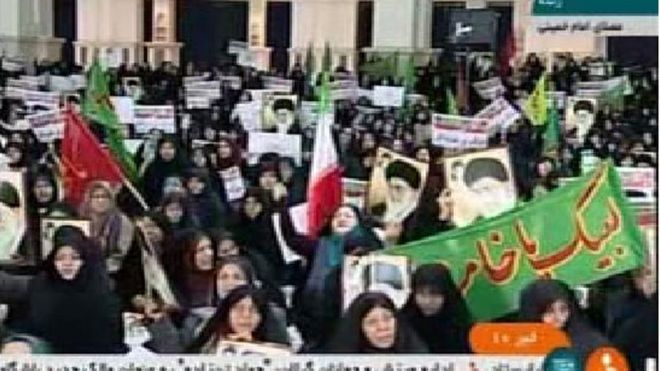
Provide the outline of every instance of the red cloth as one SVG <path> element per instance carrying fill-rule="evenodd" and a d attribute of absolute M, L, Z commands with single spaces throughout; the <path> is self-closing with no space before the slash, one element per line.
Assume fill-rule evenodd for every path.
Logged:
<path fill-rule="evenodd" d="M 85 190 L 92 181 L 107 181 L 113 183 L 122 183 L 124 178 L 119 166 L 114 161 L 110 155 L 101 146 L 100 142 L 90 130 L 79 115 L 69 110 L 64 114 L 65 120 L 64 136 L 61 148 L 61 161 L 65 192 L 67 202 L 76 207 L 82 202 Z"/>

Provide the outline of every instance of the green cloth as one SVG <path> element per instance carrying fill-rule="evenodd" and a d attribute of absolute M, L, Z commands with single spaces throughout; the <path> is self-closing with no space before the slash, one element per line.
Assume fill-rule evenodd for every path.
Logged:
<path fill-rule="evenodd" d="M 118 117 L 110 100 L 110 97 L 107 76 L 100 65 L 97 59 L 91 67 L 88 73 L 88 84 L 83 105 L 83 114 L 89 119 L 102 126 L 106 135 L 106 141 L 111 152 L 114 157 L 120 165 L 125 175 L 133 182 L 138 181 L 138 175 L 137 168 L 130 153 L 125 147 L 123 135 Z"/>
<path fill-rule="evenodd" d="M 500 317 L 517 309 L 520 292 L 531 282 L 541 276 L 557 278 L 572 286 L 588 284 L 641 266 L 644 262 L 645 246 L 634 216 L 622 191 L 618 174 L 611 163 L 604 163 L 591 173 L 524 205 L 497 217 L 477 222 L 470 226 L 387 250 L 388 254 L 408 256 L 416 264 L 441 263 L 449 268 L 475 318 L 482 321 Z"/>
<path fill-rule="evenodd" d="M 560 137 L 561 132 L 559 125 L 559 115 L 556 107 L 553 101 L 549 112 L 548 119 L 546 127 L 543 138 L 543 150 L 544 154 L 557 156 L 557 152 L 559 147 Z"/>

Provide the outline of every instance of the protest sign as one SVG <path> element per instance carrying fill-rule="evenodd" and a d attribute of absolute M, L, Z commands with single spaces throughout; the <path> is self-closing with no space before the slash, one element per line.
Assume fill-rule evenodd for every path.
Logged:
<path fill-rule="evenodd" d="M 227 54 L 232 55 L 237 55 L 244 51 L 248 49 L 249 46 L 247 42 L 234 40 L 230 40 L 228 44 L 227 53 Z"/>
<path fill-rule="evenodd" d="M 368 99 L 368 100 L 373 102 L 374 97 L 374 93 L 373 90 L 365 89 L 358 89 L 357 93 L 357 97 L 358 99 L 363 98 Z"/>
<path fill-rule="evenodd" d="M 185 99 L 186 105 L 186 109 L 190 110 L 201 109 L 209 109 L 211 104 L 210 100 L 208 97 L 202 96 L 186 96 Z"/>
<path fill-rule="evenodd" d="M 454 206 L 452 216 L 452 222 L 457 226 L 462 227 L 470 224 L 479 217 L 491 218 L 512 209 L 516 205 L 517 199 L 514 176 L 507 148 L 498 148 L 446 158 L 443 163 L 447 189 L 449 189 Z"/>
<path fill-rule="evenodd" d="M 227 198 L 229 202 L 240 200 L 245 196 L 246 190 L 245 184 L 239 167 L 238 166 L 234 166 L 229 168 L 218 172 L 222 180 L 223 180 L 224 188 Z"/>
<path fill-rule="evenodd" d="M 397 308 L 403 308 L 411 292 L 411 266 L 410 261 L 406 256 L 384 255 L 377 255 L 355 256 L 347 255 L 344 259 L 342 272 L 343 310 L 347 309 L 357 296 L 365 292 L 380 292 L 386 294 L 394 303 Z"/>
<path fill-rule="evenodd" d="M 184 87 L 198 82 L 203 82 L 207 81 L 210 76 L 209 72 L 204 74 L 205 75 L 193 76 L 187 76 L 183 77 L 183 81 Z"/>
<path fill-rule="evenodd" d="M 566 92 L 564 91 L 548 91 L 547 93 L 548 107 L 552 107 L 554 103 L 554 105 L 558 110 L 562 110 L 565 108 L 566 100 Z"/>
<path fill-rule="evenodd" d="M 136 133 L 141 134 L 145 134 L 154 129 L 162 130 L 163 132 L 172 134 L 176 133 L 175 111 L 173 106 L 152 106 L 134 105 L 134 124 Z"/>
<path fill-rule="evenodd" d="M 628 200 L 635 204 L 646 203 L 655 203 L 656 199 L 656 170 L 652 168 L 643 168 L 617 167 L 616 169 L 621 179 L 621 184 L 627 196 Z"/>
<path fill-rule="evenodd" d="M 110 99 L 117 115 L 120 123 L 125 124 L 132 124 L 134 120 L 134 102 L 131 97 L 121 96 L 114 96 L 109 98 Z"/>
<path fill-rule="evenodd" d="M 578 180 L 498 217 L 401 246 L 384 250 L 385 254 L 408 256 L 415 264 L 440 263 L 449 269 L 471 312 L 477 321 L 489 321 L 517 310 L 521 290 L 540 277 L 551 277 L 565 282 L 572 287 L 589 284 L 644 265 L 645 244 L 634 216 L 624 199 L 618 175 L 611 164 L 604 164 L 595 171 Z"/>
<path fill-rule="evenodd" d="M 497 77 L 492 78 L 487 80 L 481 81 L 476 82 L 472 84 L 475 89 L 482 99 L 489 100 L 495 99 L 503 94 L 506 90 L 502 83 L 501 78 Z"/>
<path fill-rule="evenodd" d="M 300 123 L 303 128 L 312 126 L 318 122 L 318 101 L 302 101 L 299 113 L 299 117 Z"/>
<path fill-rule="evenodd" d="M 81 74 L 82 75 L 70 75 L 69 77 L 72 82 L 73 85 L 75 90 L 84 89 L 85 89 L 86 85 L 86 76 Z"/>
<path fill-rule="evenodd" d="M 369 214 L 386 223 L 393 222 L 403 222 L 416 208 L 427 178 L 429 165 L 404 156 L 384 148 L 378 148 L 375 163 L 370 177 L 367 202 Z"/>
<path fill-rule="evenodd" d="M 374 86 L 373 91 L 373 105 L 377 106 L 386 107 L 399 107 L 403 106 L 404 102 L 404 98 L 405 88 L 396 86 Z"/>
<path fill-rule="evenodd" d="M 24 62 L 19 60 L 16 60 L 5 57 L 3 57 L 1 66 L 2 70 L 4 70 L 8 72 L 19 72 L 23 70 L 24 68 Z"/>
<path fill-rule="evenodd" d="M 293 82 L 292 80 L 275 77 L 263 77 L 262 79 L 265 88 L 283 92 L 286 93 L 291 93 L 293 86 Z"/>
<path fill-rule="evenodd" d="M 64 76 L 57 76 L 51 75 L 49 78 L 49 91 L 70 92 L 76 90 L 75 81 L 69 78 Z"/>
<path fill-rule="evenodd" d="M 236 90 L 240 90 L 242 87 L 242 81 L 240 76 L 219 76 L 218 79 L 221 83 L 221 85 L 226 84 L 228 84 L 230 88 Z"/>
<path fill-rule="evenodd" d="M 565 115 L 566 119 L 565 123 L 566 131 L 576 130 L 576 134 L 581 143 L 582 142 L 594 122 L 597 109 L 597 103 L 596 99 L 577 96 L 569 96 L 567 100 Z"/>
<path fill-rule="evenodd" d="M 450 149 L 482 149 L 488 147 L 489 129 L 489 121 L 479 118 L 438 114 L 433 114 L 432 144 L 438 147 Z"/>
<path fill-rule="evenodd" d="M 186 97 L 192 96 L 199 97 L 206 97 L 210 99 L 221 99 L 220 81 L 200 81 L 198 82 L 193 82 L 185 85 Z"/>
<path fill-rule="evenodd" d="M 288 95 L 273 93 L 269 93 L 264 96 L 262 113 L 263 113 L 262 125 L 265 130 L 277 129 L 278 132 L 285 133 L 294 123 L 298 97 L 295 95 Z"/>
<path fill-rule="evenodd" d="M 41 258 L 45 260 L 53 249 L 53 239 L 57 231 L 62 227 L 69 226 L 77 228 L 85 235 L 89 237 L 91 230 L 91 222 L 88 220 L 80 219 L 58 218 L 44 218 L 41 222 L 41 241 L 42 245 L 41 250 Z"/>
<path fill-rule="evenodd" d="M 262 127 L 262 107 L 260 102 L 252 101 L 250 102 L 240 103 L 236 104 L 235 108 L 235 112 L 239 119 L 245 131 L 259 131 Z"/>
<path fill-rule="evenodd" d="M 32 80 L 18 79 L 8 78 L 6 84 L 7 87 L 12 87 L 20 89 L 27 90 L 38 91 L 39 89 L 39 83 Z"/>
<path fill-rule="evenodd" d="M 237 54 L 236 64 L 243 67 L 248 67 L 257 68 L 257 56 L 254 51 L 249 50 L 245 50 Z"/>
<path fill-rule="evenodd" d="M 31 106 L 40 106 L 45 107 L 51 109 L 58 109 L 60 105 L 60 92 L 49 92 L 29 91 L 25 91 L 23 95 L 23 99 L 26 105 Z"/>
<path fill-rule="evenodd" d="M 0 201 L 0 236 L 0 261 L 6 261 L 11 260 L 16 253 L 26 231 L 27 227 L 27 215 L 26 186 L 24 174 L 19 171 L 0 171 L 0 188 L 5 196 Z"/>
<path fill-rule="evenodd" d="M 20 88 L 10 86 L 6 86 L 4 90 L 4 97 L 8 99 L 23 100 L 25 93 L 29 90 Z"/>
<path fill-rule="evenodd" d="M 25 118 L 38 140 L 43 143 L 51 143 L 57 139 L 62 139 L 64 135 L 64 118 L 60 110 L 53 110 L 29 115 L 28 114 Z"/>
<path fill-rule="evenodd" d="M 479 112 L 473 117 L 488 120 L 489 124 L 488 125 L 489 134 L 493 134 L 498 131 L 505 131 L 517 120 L 521 117 L 520 113 L 503 98 L 498 98 Z"/>
<path fill-rule="evenodd" d="M 253 160 L 258 158 L 261 154 L 268 153 L 276 153 L 284 157 L 289 157 L 293 159 L 299 167 L 302 163 L 302 139 L 300 135 L 294 134 L 266 133 L 260 132 L 248 132 L 248 153 L 253 156 Z"/>

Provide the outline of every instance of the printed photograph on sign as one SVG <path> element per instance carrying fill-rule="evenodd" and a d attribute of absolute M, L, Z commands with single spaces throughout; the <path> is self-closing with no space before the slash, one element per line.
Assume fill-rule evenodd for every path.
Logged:
<path fill-rule="evenodd" d="M 403 223 L 416 209 L 422 192 L 426 183 L 428 171 L 428 164 L 411 159 L 384 148 L 379 147 L 369 183 L 368 198 L 368 208 L 369 214 L 385 223 Z"/>
<path fill-rule="evenodd" d="M 275 94 L 271 93 L 264 96 L 263 105 L 263 130 L 268 131 L 274 131 L 286 134 L 295 121 L 297 105 L 297 96 L 292 95 Z"/>
<path fill-rule="evenodd" d="M 44 218 L 41 222 L 41 259 L 45 260 L 53 249 L 53 239 L 57 231 L 64 226 L 71 226 L 80 229 L 86 236 L 90 236 L 91 230 L 91 223 L 89 220 L 79 219 L 53 218 Z"/>
<path fill-rule="evenodd" d="M 278 344 L 242 342 L 223 340 L 217 343 L 217 349 L 215 354 L 219 356 L 287 356 L 293 354 L 290 349 Z"/>
<path fill-rule="evenodd" d="M 345 311 L 357 296 L 364 292 L 380 292 L 389 296 L 398 308 L 402 308 L 405 304 L 411 292 L 411 267 L 409 258 L 402 256 L 372 255 L 365 256 L 346 256 L 344 260 L 342 274 L 343 304 L 342 306 Z"/>
<path fill-rule="evenodd" d="M 444 171 L 447 188 L 453 201 L 453 207 L 452 220 L 456 226 L 461 227 L 469 225 L 479 218 L 489 218 L 494 217 L 515 207 L 517 199 L 514 177 L 507 148 L 499 148 L 446 158 L 444 162 Z"/>
<path fill-rule="evenodd" d="M 589 130 L 593 126 L 598 106 L 596 99 L 576 96 L 572 96 L 567 98 L 565 114 L 566 120 L 566 132 L 575 131 L 576 136 L 581 140 L 584 139 Z"/>
<path fill-rule="evenodd" d="M 16 171 L 0 171 L 0 261 L 6 262 L 12 260 L 18 252 L 18 249 L 27 228 L 27 210 L 24 173 Z"/>

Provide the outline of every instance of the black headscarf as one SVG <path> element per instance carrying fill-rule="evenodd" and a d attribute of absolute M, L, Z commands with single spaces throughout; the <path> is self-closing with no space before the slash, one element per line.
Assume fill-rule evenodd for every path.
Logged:
<path fill-rule="evenodd" d="M 454 282 L 448 269 L 440 264 L 426 264 L 417 268 L 412 277 L 412 293 L 402 312 L 413 328 L 427 344 L 432 353 L 445 354 L 461 354 L 470 352 L 469 340 L 468 338 L 472 320 L 465 302 Z M 443 296 L 442 306 L 438 312 L 430 316 L 424 315 L 416 303 L 415 294 L 423 289 L 428 289 L 435 294 L 439 294 Z"/>
<path fill-rule="evenodd" d="M 154 161 L 147 167 L 143 176 L 145 193 L 144 195 L 150 206 L 155 206 L 160 202 L 162 195 L 163 185 L 166 178 L 170 176 L 184 174 L 189 167 L 188 161 L 182 151 L 176 138 L 167 136 L 160 139 L 158 143 L 156 157 Z M 173 145 L 175 149 L 175 157 L 169 161 L 165 161 L 160 154 L 160 150 L 165 143 L 169 143 Z"/>
<path fill-rule="evenodd" d="M 54 237 L 54 247 L 44 263 L 44 271 L 31 282 L 29 290 L 28 326 L 31 333 L 43 338 L 51 344 L 55 353 L 76 354 L 100 354 L 124 352 L 122 316 L 118 300 L 111 290 L 108 276 L 99 249 L 94 247 L 78 228 L 65 226 L 57 230 Z M 83 263 L 76 277 L 71 280 L 66 280 L 61 277 L 55 266 L 55 255 L 63 246 L 70 246 L 80 254 Z"/>
<path fill-rule="evenodd" d="M 367 353 L 388 353 L 392 354 L 401 353 L 428 353 L 428 348 L 408 325 L 403 317 L 398 312 L 393 302 L 384 293 L 370 292 L 359 294 L 350 306 L 339 324 L 337 330 L 326 348 L 329 353 L 341 353 L 345 354 L 350 353 L 356 354 Z M 362 326 L 362 322 L 365 316 L 373 309 L 378 307 L 387 309 L 396 315 L 396 336 L 395 341 L 392 347 L 387 349 L 379 349 L 370 344 L 363 333 Z"/>
<path fill-rule="evenodd" d="M 542 322 L 543 315 L 550 306 L 556 301 L 561 300 L 565 302 L 569 307 L 570 313 L 569 318 L 563 330 L 567 333 L 573 348 L 581 354 L 586 355 L 596 348 L 607 345 L 606 339 L 600 334 L 592 328 L 580 311 L 575 297 L 569 286 L 560 281 L 552 279 L 538 279 L 525 288 L 522 292 L 520 297 L 519 314 L 520 320 L 526 322 Z"/>

